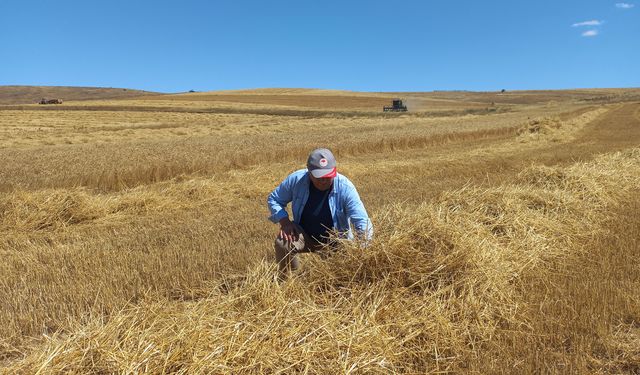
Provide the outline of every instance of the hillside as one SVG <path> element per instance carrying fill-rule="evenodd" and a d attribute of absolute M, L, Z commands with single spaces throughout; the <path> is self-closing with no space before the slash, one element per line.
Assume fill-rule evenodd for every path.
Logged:
<path fill-rule="evenodd" d="M 541 90 L 490 92 L 452 91 L 414 92 L 360 92 L 332 90 L 283 88 L 270 89 L 232 90 L 174 94 L 158 96 L 146 96 L 137 101 L 136 105 L 202 107 L 203 105 L 220 107 L 237 106 L 244 108 L 271 108 L 307 109 L 341 111 L 365 111 L 378 112 L 394 98 L 401 98 L 408 107 L 410 112 L 436 112 L 449 111 L 456 114 L 473 113 L 489 109 L 493 111 L 510 110 L 517 106 L 543 106 L 598 104 L 635 101 L 640 100 L 640 89 L 634 88 L 555 90 Z"/>
<path fill-rule="evenodd" d="M 503 92 L 497 91 L 478 92 L 470 91 L 438 91 L 418 93 L 388 93 L 386 94 L 397 96 L 407 96 L 413 98 L 418 98 L 434 100 L 447 100 L 461 102 L 493 102 L 496 104 L 541 104 L 570 102 L 593 103 L 602 103 L 640 100 L 640 88 L 599 88 L 597 89 L 576 89 L 554 90 L 517 90 L 513 91 L 507 90 Z"/>
<path fill-rule="evenodd" d="M 126 109 L 132 106 L 139 108 L 143 107 L 186 110 L 209 111 L 215 108 L 216 112 L 222 113 L 231 110 L 232 112 L 273 114 L 276 110 L 363 112 L 378 112 L 394 98 L 402 98 L 411 112 L 430 112 L 441 113 L 448 110 L 452 114 L 479 113 L 479 111 L 495 111 L 512 110 L 516 106 L 555 106 L 569 104 L 578 105 L 636 101 L 640 100 L 640 88 L 511 91 L 499 92 L 445 91 L 421 92 L 362 92 L 335 90 L 288 88 L 275 88 L 211 91 L 169 94 L 117 88 L 36 86 L 0 86 L 0 105 L 25 105 L 34 104 L 42 98 L 57 98 L 85 109 L 115 110 Z M 48 106 L 38 108 L 50 110 L 57 108 Z M 65 105 L 64 111 L 75 109 Z M 9 108 L 4 109 L 21 109 L 21 107 Z"/>
<path fill-rule="evenodd" d="M 138 97 L 148 95 L 158 95 L 158 93 L 139 90 L 134 90 L 122 88 L 79 87 L 63 86 L 0 86 L 0 105 L 7 104 L 34 104 L 42 98 L 58 98 L 64 101 L 73 100 L 93 100 L 116 99 Z"/>

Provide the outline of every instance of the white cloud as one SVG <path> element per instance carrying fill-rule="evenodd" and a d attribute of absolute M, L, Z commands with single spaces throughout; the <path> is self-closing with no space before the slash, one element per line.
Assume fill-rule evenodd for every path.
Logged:
<path fill-rule="evenodd" d="M 586 26 L 598 26 L 602 25 L 603 22 L 598 20 L 588 20 L 590 21 L 578 22 L 580 23 L 575 23 L 572 25 L 573 27 Z"/>
<path fill-rule="evenodd" d="M 584 37 L 593 37 L 597 35 L 598 35 L 598 30 L 589 30 L 582 33 L 583 38 Z"/>
<path fill-rule="evenodd" d="M 634 7 L 636 5 L 629 3 L 616 3 L 616 7 L 618 8 L 625 9 L 629 9 Z"/>

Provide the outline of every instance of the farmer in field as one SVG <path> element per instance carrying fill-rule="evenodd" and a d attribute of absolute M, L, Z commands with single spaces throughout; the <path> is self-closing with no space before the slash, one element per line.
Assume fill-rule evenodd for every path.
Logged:
<path fill-rule="evenodd" d="M 307 169 L 302 169 L 292 173 L 277 187 L 269 195 L 267 201 L 271 215 L 269 220 L 280 225 L 279 234 L 275 242 L 275 257 L 279 267 L 281 278 L 286 277 L 290 270 L 295 270 L 300 266 L 296 253 L 314 252 L 335 247 L 335 243 L 330 243 L 329 233 L 336 232 L 340 238 L 354 239 L 356 237 L 368 240 L 372 237 L 373 227 L 363 204 L 352 182 L 346 177 L 336 171 L 336 161 L 330 150 L 323 148 L 312 151 L 307 160 Z M 293 222 L 289 216 L 286 207 L 292 201 Z M 355 237 L 351 225 L 356 229 Z"/>

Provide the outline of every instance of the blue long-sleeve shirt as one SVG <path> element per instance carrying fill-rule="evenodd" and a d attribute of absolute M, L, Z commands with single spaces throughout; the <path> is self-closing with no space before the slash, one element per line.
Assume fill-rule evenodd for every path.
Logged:
<path fill-rule="evenodd" d="M 352 182 L 345 176 L 337 174 L 333 181 L 333 187 L 328 197 L 329 205 L 333 222 L 333 227 L 337 230 L 341 237 L 354 238 L 351 228 L 352 224 L 359 236 L 363 236 L 367 240 L 371 240 L 373 233 L 373 225 L 359 196 Z M 309 196 L 309 185 L 311 181 L 307 169 L 302 169 L 288 175 L 283 182 L 270 193 L 267 199 L 267 203 L 271 214 L 269 218 L 272 222 L 277 223 L 282 219 L 290 216 L 286 210 L 288 203 L 292 203 L 293 222 L 299 224 L 306 203 Z"/>

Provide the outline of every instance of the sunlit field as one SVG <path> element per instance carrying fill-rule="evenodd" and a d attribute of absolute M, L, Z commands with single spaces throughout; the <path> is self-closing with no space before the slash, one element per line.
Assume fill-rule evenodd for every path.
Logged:
<path fill-rule="evenodd" d="M 292 89 L 275 89 L 112 98 L 68 101 L 50 107 L 13 101 L 0 107 L 0 373 L 321 373 L 640 373 L 640 155 L 640 90 L 629 89 L 487 93 L 455 92 L 413 93 L 369 93 Z M 320 146 L 334 150 L 339 172 L 352 179 L 377 229 L 372 244 L 344 243 L 341 251 L 324 261 L 313 255 L 302 256 L 303 269 L 285 283 L 277 283 L 272 245 L 278 228 L 267 220 L 266 196 L 289 173 L 304 166 L 309 151 Z M 410 107 L 407 113 L 383 113 L 381 108 L 397 96 Z"/>

